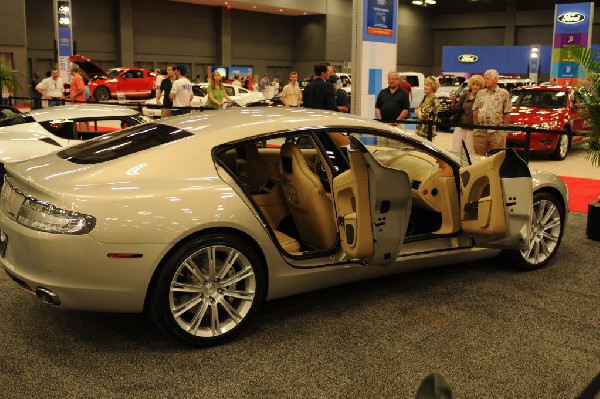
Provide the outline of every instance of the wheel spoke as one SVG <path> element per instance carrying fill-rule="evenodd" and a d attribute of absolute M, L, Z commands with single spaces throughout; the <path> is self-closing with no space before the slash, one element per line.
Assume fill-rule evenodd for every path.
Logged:
<path fill-rule="evenodd" d="M 174 317 L 178 317 L 189 310 L 195 306 L 203 300 L 203 296 L 201 295 L 197 295 L 199 296 L 194 297 L 178 306 L 172 309 L 171 310 L 172 313 Z"/>
<path fill-rule="evenodd" d="M 206 282 L 206 278 L 202 272 L 202 271 L 198 266 L 192 259 L 191 257 L 184 262 L 184 266 L 196 277 L 198 281 L 202 283 Z"/>
<path fill-rule="evenodd" d="M 204 302 L 200 308 L 196 313 L 189 326 L 188 331 L 189 332 L 195 335 L 197 333 L 201 323 L 208 308 L 208 303 Z"/>
<path fill-rule="evenodd" d="M 551 229 L 552 229 L 555 227 L 559 227 L 561 222 L 560 219 L 561 218 L 557 218 L 553 220 L 549 222 L 548 222 L 543 226 L 543 230 L 545 231 Z"/>
<path fill-rule="evenodd" d="M 171 292 L 193 293 L 198 293 L 202 292 L 202 287 L 198 285 L 194 284 L 178 283 L 178 282 L 173 284 L 171 288 Z"/>
<path fill-rule="evenodd" d="M 225 277 L 235 263 L 240 253 L 240 252 L 234 249 L 231 249 L 217 276 L 218 279 L 221 279 Z"/>
<path fill-rule="evenodd" d="M 219 323 L 218 306 L 216 302 L 214 302 L 210 304 L 211 311 L 210 317 L 211 315 L 211 322 L 210 326 L 211 330 L 213 336 L 217 336 L 219 333 Z"/>
<path fill-rule="evenodd" d="M 544 256 L 548 256 L 550 253 L 550 251 L 544 240 L 539 240 L 539 246 Z"/>
<path fill-rule="evenodd" d="M 237 324 L 241 323 L 242 317 L 227 301 L 222 298 L 219 301 L 219 303 L 223 308 L 229 315 L 233 321 Z"/>
<path fill-rule="evenodd" d="M 254 270 L 250 267 L 248 267 L 243 270 L 229 277 L 221 282 L 222 287 L 223 286 L 229 286 L 234 284 L 249 277 L 254 275 Z"/>
<path fill-rule="evenodd" d="M 225 290 L 223 294 L 224 296 L 241 299 L 244 300 L 250 300 L 250 301 L 254 299 L 254 292 L 249 291 L 229 290 Z"/>
<path fill-rule="evenodd" d="M 216 253 L 216 247 L 214 246 L 210 246 L 212 247 L 207 248 L 206 255 L 207 255 L 208 267 L 208 275 L 211 280 L 215 278 L 216 272 L 216 262 L 217 258 Z"/>
<path fill-rule="evenodd" d="M 540 224 L 542 225 L 546 225 L 548 221 L 552 216 L 557 208 L 552 204 L 550 203 L 545 203 L 544 209 L 544 213 L 542 219 L 540 220 Z"/>

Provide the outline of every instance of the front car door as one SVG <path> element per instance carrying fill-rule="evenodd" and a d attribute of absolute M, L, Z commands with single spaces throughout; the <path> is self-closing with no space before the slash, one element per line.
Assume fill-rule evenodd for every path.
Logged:
<path fill-rule="evenodd" d="M 404 171 L 390 168 L 379 163 L 356 138 L 349 136 L 350 143 L 346 147 L 350 168 L 334 177 L 332 190 L 342 249 L 350 258 L 361 259 L 371 265 L 386 265 L 395 261 L 400 251 L 408 225 L 412 201 L 410 184 L 408 176 Z"/>
<path fill-rule="evenodd" d="M 511 149 L 500 151 L 469 166 L 460 169 L 461 192 L 460 196 L 461 210 L 461 223 L 463 231 L 473 234 L 476 246 L 500 248 L 526 248 L 528 244 L 531 226 L 531 218 L 533 206 L 532 179 L 527 164 Z"/>

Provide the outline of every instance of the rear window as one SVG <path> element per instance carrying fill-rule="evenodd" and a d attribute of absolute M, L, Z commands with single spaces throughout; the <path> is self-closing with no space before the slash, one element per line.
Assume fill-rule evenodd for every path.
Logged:
<path fill-rule="evenodd" d="M 96 139 L 88 141 L 76 146 L 65 149 L 57 154 L 61 158 L 77 164 L 94 164 L 116 159 L 131 154 L 164 144 L 192 136 L 192 133 L 186 131 L 175 127 L 152 123 L 137 126 L 123 130 L 113 134 L 106 135 Z"/>

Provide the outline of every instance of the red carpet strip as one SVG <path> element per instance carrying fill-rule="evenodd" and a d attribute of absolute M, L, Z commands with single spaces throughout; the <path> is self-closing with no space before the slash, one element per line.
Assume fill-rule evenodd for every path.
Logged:
<path fill-rule="evenodd" d="M 559 176 L 566 183 L 569 190 L 570 203 L 569 206 L 570 211 L 588 213 L 588 206 L 590 202 L 598 200 L 600 196 L 600 180 L 585 178 Z"/>

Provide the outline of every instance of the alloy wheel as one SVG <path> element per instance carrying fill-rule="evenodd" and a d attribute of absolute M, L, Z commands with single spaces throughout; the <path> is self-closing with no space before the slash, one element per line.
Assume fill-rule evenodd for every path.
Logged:
<path fill-rule="evenodd" d="M 561 213 L 556 204 L 547 199 L 542 199 L 534 203 L 533 211 L 532 215 L 531 232 L 528 248 L 520 252 L 524 260 L 531 265 L 538 265 L 542 264 L 552 256 L 560 242 L 562 231 L 562 220 Z"/>

